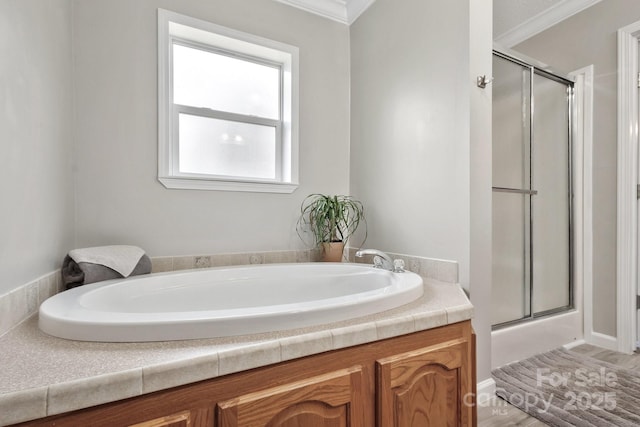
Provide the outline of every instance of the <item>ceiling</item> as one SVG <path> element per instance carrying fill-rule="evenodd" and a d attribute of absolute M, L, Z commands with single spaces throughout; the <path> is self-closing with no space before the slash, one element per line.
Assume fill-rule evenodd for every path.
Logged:
<path fill-rule="evenodd" d="M 509 48 L 571 16 L 597 3 L 602 0 L 493 0 L 493 34 L 495 42 L 505 47 Z M 275 0 L 348 25 L 349 25 L 376 0 Z"/>

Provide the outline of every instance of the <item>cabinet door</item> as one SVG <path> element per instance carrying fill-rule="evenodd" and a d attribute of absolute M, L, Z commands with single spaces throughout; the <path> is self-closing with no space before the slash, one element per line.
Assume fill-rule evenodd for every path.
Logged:
<path fill-rule="evenodd" d="M 465 340 L 456 340 L 441 345 L 437 345 L 389 357 L 377 361 L 377 410 L 379 427 L 469 426 L 472 421 L 472 406 L 465 404 L 471 392 L 470 386 L 471 374 L 468 362 L 469 354 L 469 343 Z"/>
<path fill-rule="evenodd" d="M 360 366 L 346 369 L 257 392 L 247 394 L 218 404 L 217 419 L 217 427 L 260 427 L 264 426 L 273 427 L 363 427 L 364 405 L 362 398 L 362 370 Z"/>

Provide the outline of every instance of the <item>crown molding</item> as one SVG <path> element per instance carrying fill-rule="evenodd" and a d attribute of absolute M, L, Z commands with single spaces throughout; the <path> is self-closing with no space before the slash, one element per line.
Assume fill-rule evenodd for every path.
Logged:
<path fill-rule="evenodd" d="M 564 0 L 556 5 L 527 20 L 521 24 L 498 36 L 493 40 L 503 46 L 510 48 L 568 18 L 600 2 L 602 0 Z"/>
<path fill-rule="evenodd" d="M 375 0 L 288 0 L 275 0 L 281 3 L 304 10 L 311 13 L 348 25 L 355 21 Z"/>
<path fill-rule="evenodd" d="M 348 25 L 352 24 L 358 17 L 372 5 L 375 0 L 349 0 L 346 4 L 347 15 Z"/>

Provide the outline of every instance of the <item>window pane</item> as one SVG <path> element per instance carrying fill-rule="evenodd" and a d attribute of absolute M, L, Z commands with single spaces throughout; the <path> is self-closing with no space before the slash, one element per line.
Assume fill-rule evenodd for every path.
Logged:
<path fill-rule="evenodd" d="M 261 117 L 280 120 L 280 69 L 216 53 L 174 44 L 173 51 L 174 103 L 178 104 Z"/>
<path fill-rule="evenodd" d="M 276 128 L 269 126 L 257 125 L 190 115 L 186 114 L 179 114 L 179 172 L 186 173 L 208 174 L 263 179 L 276 179 Z"/>

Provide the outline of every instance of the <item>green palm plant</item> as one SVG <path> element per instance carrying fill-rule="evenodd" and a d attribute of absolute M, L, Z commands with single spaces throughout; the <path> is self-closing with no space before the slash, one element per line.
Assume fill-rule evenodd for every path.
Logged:
<path fill-rule="evenodd" d="M 301 213 L 297 225 L 298 233 L 302 240 L 301 233 L 308 229 L 314 237 L 314 245 L 319 247 L 322 243 L 339 242 L 346 243 L 362 222 L 365 226 L 365 235 L 363 242 L 366 238 L 366 222 L 362 203 L 350 196 L 338 195 L 331 196 L 319 194 L 311 194 L 305 198 L 301 205 Z"/>

